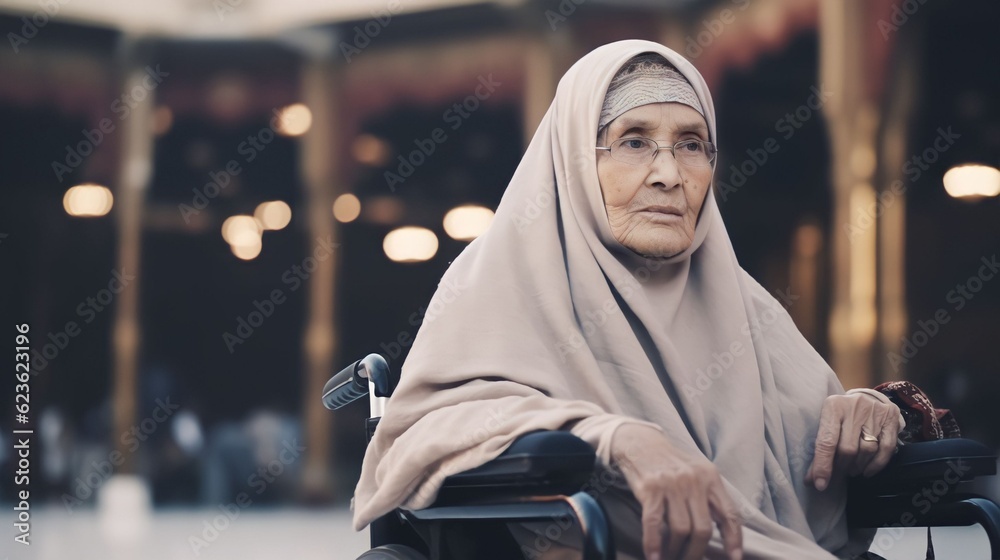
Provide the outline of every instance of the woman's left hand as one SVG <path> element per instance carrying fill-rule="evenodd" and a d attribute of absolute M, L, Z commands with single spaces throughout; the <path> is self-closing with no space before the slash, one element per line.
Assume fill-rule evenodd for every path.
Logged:
<path fill-rule="evenodd" d="M 858 393 L 843 395 L 832 395 L 826 398 L 822 408 L 813 461 L 806 475 L 806 480 L 814 483 L 818 491 L 826 490 L 835 468 L 842 474 L 872 476 L 886 466 L 895 451 L 898 433 L 901 428 L 899 409 L 895 405 L 884 403 L 869 395 Z"/>

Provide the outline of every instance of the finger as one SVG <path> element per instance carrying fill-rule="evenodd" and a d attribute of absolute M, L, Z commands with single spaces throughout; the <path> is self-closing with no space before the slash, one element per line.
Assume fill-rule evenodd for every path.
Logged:
<path fill-rule="evenodd" d="M 880 449 L 881 441 L 865 441 L 859 437 L 858 450 L 854 461 L 850 470 L 850 475 L 857 475 L 865 471 Z M 863 429 L 865 434 L 877 434 L 875 428 L 864 427 Z"/>
<path fill-rule="evenodd" d="M 882 470 L 889 462 L 895 453 L 897 444 L 898 434 L 895 427 L 896 422 L 890 421 L 883 424 L 882 430 L 879 436 L 879 449 L 875 456 L 868 465 L 863 472 L 863 476 L 868 477 L 872 476 Z"/>
<path fill-rule="evenodd" d="M 874 402 L 870 404 L 856 405 L 854 417 L 855 423 L 860 426 L 857 442 L 857 451 L 853 460 L 850 465 L 850 475 L 856 475 L 863 472 L 879 449 L 878 439 L 885 414 L 879 414 L 879 407 Z M 866 441 L 865 436 L 873 436 L 877 441 Z"/>
<path fill-rule="evenodd" d="M 742 530 L 743 522 L 738 510 L 720 482 L 718 487 L 712 493 L 712 497 L 709 502 L 710 514 L 720 530 L 724 548 L 730 560 L 738 560 L 742 558 L 743 547 Z"/>
<path fill-rule="evenodd" d="M 688 508 L 688 500 L 678 496 L 667 496 L 667 516 L 668 522 L 666 550 L 663 556 L 664 560 L 673 560 L 681 558 L 681 552 L 689 540 L 692 525 L 691 514 Z"/>
<path fill-rule="evenodd" d="M 826 400 L 821 413 L 820 424 L 817 435 L 814 456 L 808 475 L 808 479 L 814 481 L 815 487 L 821 491 L 825 489 L 832 475 L 833 463 L 840 437 L 840 418 L 834 406 L 828 405 Z"/>
<path fill-rule="evenodd" d="M 882 426 L 885 422 L 887 407 L 873 402 L 857 407 L 854 418 L 861 427 L 858 438 L 858 452 L 851 466 L 851 474 L 855 475 L 863 473 L 878 452 L 881 440 Z M 875 437 L 875 441 L 865 441 L 865 435 Z"/>
<path fill-rule="evenodd" d="M 646 557 L 650 559 L 655 559 L 660 558 L 661 550 L 665 527 L 663 518 L 664 512 L 663 498 L 643 503 L 642 508 L 643 546 Z"/>
<path fill-rule="evenodd" d="M 686 548 L 682 557 L 686 560 L 703 560 L 705 556 L 712 533 L 713 521 L 709 509 L 707 494 L 703 491 L 695 491 L 688 503 L 688 507 L 692 522 L 691 534 Z"/>
<path fill-rule="evenodd" d="M 846 414 L 841 425 L 841 431 L 836 453 L 835 468 L 835 472 L 844 472 L 853 467 L 857 458 L 861 441 L 860 437 L 861 433 L 861 429 L 867 417 L 859 421 L 855 417 L 856 411 Z"/>

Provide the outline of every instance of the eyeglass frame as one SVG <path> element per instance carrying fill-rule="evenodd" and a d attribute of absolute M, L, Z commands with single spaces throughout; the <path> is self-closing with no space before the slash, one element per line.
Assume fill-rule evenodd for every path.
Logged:
<path fill-rule="evenodd" d="M 660 150 L 668 149 L 676 162 L 681 165 L 685 165 L 689 167 L 714 167 L 718 159 L 719 151 L 715 146 L 714 142 L 697 139 L 682 139 L 669 146 L 662 146 L 655 140 L 650 138 L 637 136 L 627 136 L 615 140 L 611 144 L 621 143 L 630 140 L 646 140 L 653 143 L 656 148 L 652 153 L 652 157 L 643 164 L 648 165 L 654 161 Z M 696 142 L 700 144 L 707 144 L 713 151 L 709 160 L 709 166 L 701 166 L 682 163 L 677 157 L 675 152 L 676 146 L 687 142 Z M 611 145 L 607 146 L 594 146 L 598 150 L 607 151 L 610 156 L 617 161 L 628 164 L 616 158 L 613 158 Z M 629 164 L 630 165 L 640 165 L 638 164 Z"/>

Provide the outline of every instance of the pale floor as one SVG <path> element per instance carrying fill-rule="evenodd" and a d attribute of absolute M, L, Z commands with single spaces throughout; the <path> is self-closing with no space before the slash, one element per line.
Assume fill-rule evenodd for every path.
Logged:
<path fill-rule="evenodd" d="M 134 523 L 120 535 L 110 534 L 95 510 L 80 510 L 70 515 L 61 506 L 32 511 L 30 547 L 13 543 L 14 532 L 12 511 L 8 502 L 0 513 L 3 539 L 0 545 L 0 560 L 343 560 L 353 560 L 368 547 L 368 531 L 356 533 L 350 529 L 350 513 L 345 509 L 275 509 L 245 510 L 231 520 L 219 509 L 167 509 L 155 511 L 144 529 L 142 523 Z M 938 560 L 974 560 L 988 557 L 988 546 L 984 532 L 978 526 L 970 528 L 941 528 L 933 530 Z M 898 537 L 883 530 L 876 538 L 876 550 L 891 560 L 924 559 L 924 529 L 907 529 Z M 205 526 L 214 522 L 221 529 L 216 534 Z M 119 521 L 107 527 L 122 527 L 123 521 Z"/>

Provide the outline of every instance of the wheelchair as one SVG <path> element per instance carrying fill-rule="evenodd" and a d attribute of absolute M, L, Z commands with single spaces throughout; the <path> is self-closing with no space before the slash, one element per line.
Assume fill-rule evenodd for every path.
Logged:
<path fill-rule="evenodd" d="M 357 560 L 508 560 L 525 558 L 505 523 L 570 519 L 581 529 L 583 560 L 613 560 L 617 555 L 606 515 L 597 500 L 586 491 L 596 472 L 596 453 L 588 443 L 565 431 L 537 431 L 520 436 L 499 456 L 484 465 L 446 478 L 434 504 L 418 511 L 401 507 L 373 521 L 370 526 L 371 549 L 359 556 Z M 993 560 L 1000 558 L 1000 507 L 989 499 L 960 491 L 961 484 L 978 477 L 996 475 L 997 458 L 985 445 L 969 439 L 957 438 L 903 445 L 887 467 L 869 479 L 853 479 L 849 482 L 847 516 L 851 528 L 968 526 L 979 524 L 986 530 Z M 321 401 L 329 410 L 336 410 L 367 395 L 370 400 L 370 416 L 366 421 L 367 442 L 371 439 L 398 380 L 382 356 L 371 353 L 337 373 L 325 385 Z"/>

